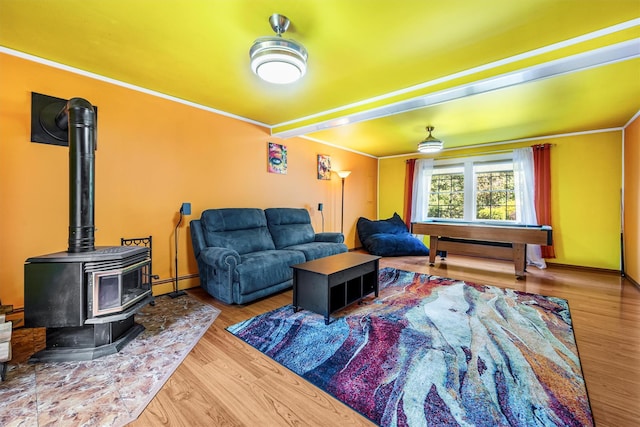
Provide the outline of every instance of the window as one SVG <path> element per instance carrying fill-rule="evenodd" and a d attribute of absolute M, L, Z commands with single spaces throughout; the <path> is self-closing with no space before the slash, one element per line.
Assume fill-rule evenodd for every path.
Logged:
<path fill-rule="evenodd" d="M 512 163 L 503 163 L 474 166 L 475 188 L 475 198 L 476 203 L 475 212 L 475 220 L 491 220 L 516 221 L 516 206 L 514 182 L 513 167 Z"/>
<path fill-rule="evenodd" d="M 456 219 L 468 221 L 504 221 L 513 222 L 517 221 L 517 215 L 513 163 L 510 155 L 502 155 L 479 158 L 472 158 L 454 163 L 450 161 L 436 162 L 431 179 L 431 187 L 428 200 L 428 218 Z"/>
<path fill-rule="evenodd" d="M 460 167 L 450 167 L 435 169 L 431 180 L 431 191 L 429 195 L 428 217 L 435 218 L 464 219 L 464 170 Z"/>

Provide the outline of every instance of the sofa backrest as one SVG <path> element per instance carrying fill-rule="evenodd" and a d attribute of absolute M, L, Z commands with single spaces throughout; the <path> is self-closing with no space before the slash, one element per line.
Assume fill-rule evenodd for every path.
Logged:
<path fill-rule="evenodd" d="M 315 233 L 313 229 L 308 211 L 302 208 L 267 208 L 265 212 L 268 226 L 276 248 L 279 249 L 295 245 L 313 242 L 315 238 Z"/>
<path fill-rule="evenodd" d="M 241 255 L 252 252 L 276 249 L 268 228 L 264 210 L 252 208 L 224 208 L 222 209 L 209 209 L 202 212 L 201 219 L 201 225 L 203 230 L 205 243 L 209 246 L 223 247 L 235 250 Z"/>

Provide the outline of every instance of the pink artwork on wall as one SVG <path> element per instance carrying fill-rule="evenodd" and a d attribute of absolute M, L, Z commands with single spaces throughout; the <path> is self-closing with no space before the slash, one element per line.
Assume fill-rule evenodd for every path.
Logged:
<path fill-rule="evenodd" d="M 272 173 L 281 174 L 287 174 L 287 151 L 286 146 L 270 142 L 268 144 L 268 172 Z"/>
<path fill-rule="evenodd" d="M 331 163 L 330 156 L 321 154 L 318 154 L 317 159 L 317 179 L 322 180 L 330 180 L 331 176 Z"/>

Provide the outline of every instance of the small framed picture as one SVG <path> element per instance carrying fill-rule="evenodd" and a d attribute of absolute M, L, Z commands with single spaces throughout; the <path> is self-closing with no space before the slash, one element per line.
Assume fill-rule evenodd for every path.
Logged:
<path fill-rule="evenodd" d="M 317 154 L 317 180 L 331 180 L 331 161 L 330 156 L 321 154 Z"/>
<path fill-rule="evenodd" d="M 268 144 L 268 173 L 287 174 L 287 150 L 286 146 L 270 142 Z"/>

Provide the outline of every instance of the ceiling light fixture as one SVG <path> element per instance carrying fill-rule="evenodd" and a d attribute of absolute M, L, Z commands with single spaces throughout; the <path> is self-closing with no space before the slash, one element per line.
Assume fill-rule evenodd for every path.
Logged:
<path fill-rule="evenodd" d="M 426 129 L 429 133 L 427 137 L 423 141 L 418 144 L 418 151 L 424 153 L 433 153 L 439 151 L 443 148 L 443 141 L 440 140 L 432 136 L 431 132 L 434 130 L 434 126 L 427 126 Z"/>
<path fill-rule="evenodd" d="M 252 71 L 262 79 L 270 83 L 281 84 L 287 84 L 295 82 L 305 74 L 308 55 L 306 50 L 301 44 L 294 41 L 282 38 L 282 34 L 287 31 L 290 24 L 289 19 L 285 16 L 278 14 L 273 14 L 268 18 L 272 28 L 276 33 L 276 36 L 270 36 L 258 38 L 251 47 L 250 51 L 251 65 Z"/>

